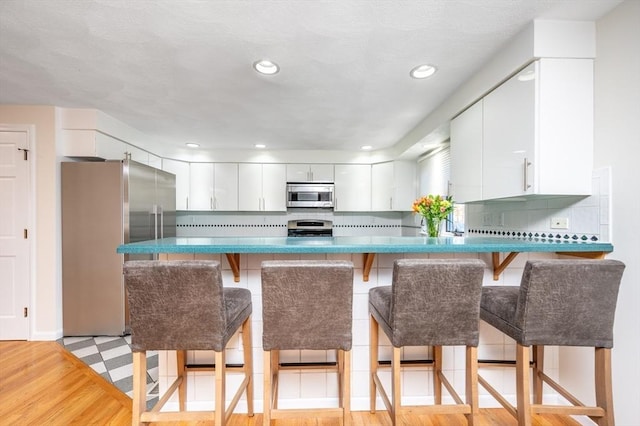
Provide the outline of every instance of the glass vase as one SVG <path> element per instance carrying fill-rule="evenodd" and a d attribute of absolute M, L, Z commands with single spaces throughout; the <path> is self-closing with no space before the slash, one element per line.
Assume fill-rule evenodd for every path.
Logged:
<path fill-rule="evenodd" d="M 430 237 L 438 237 L 440 233 L 441 218 L 431 217 L 425 217 L 426 226 L 427 230 L 427 235 Z"/>

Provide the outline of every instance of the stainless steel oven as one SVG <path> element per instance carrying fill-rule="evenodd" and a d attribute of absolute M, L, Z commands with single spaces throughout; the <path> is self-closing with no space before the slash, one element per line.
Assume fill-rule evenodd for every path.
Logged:
<path fill-rule="evenodd" d="M 330 183 L 287 183 L 287 207 L 294 208 L 334 208 L 334 184 Z"/>
<path fill-rule="evenodd" d="M 332 237 L 332 221 L 309 219 L 304 219 L 302 220 L 292 220 L 288 221 L 288 237 Z"/>

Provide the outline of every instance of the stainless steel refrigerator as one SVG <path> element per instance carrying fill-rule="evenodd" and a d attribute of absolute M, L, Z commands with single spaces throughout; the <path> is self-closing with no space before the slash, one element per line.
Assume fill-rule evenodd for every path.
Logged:
<path fill-rule="evenodd" d="M 65 336 L 122 335 L 127 332 L 128 318 L 122 271 L 123 260 L 134 259 L 116 253 L 117 246 L 124 243 L 176 236 L 175 185 L 175 175 L 130 160 L 99 162 L 63 162 L 61 168 L 62 196 L 62 275 L 63 301 L 63 332 Z M 142 255 L 134 258 L 142 259 L 151 257 Z"/>

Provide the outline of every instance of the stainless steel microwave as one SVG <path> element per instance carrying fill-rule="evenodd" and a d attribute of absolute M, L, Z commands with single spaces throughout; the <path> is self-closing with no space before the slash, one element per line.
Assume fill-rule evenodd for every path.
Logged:
<path fill-rule="evenodd" d="M 287 183 L 287 207 L 299 208 L 334 208 L 334 184 L 330 183 Z"/>

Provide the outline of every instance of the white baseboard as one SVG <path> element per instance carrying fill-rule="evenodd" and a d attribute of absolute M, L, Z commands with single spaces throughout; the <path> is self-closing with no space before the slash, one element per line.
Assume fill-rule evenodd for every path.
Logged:
<path fill-rule="evenodd" d="M 59 330 L 44 332 L 32 331 L 29 337 L 29 341 L 55 341 L 63 337 L 63 330 L 59 328 Z"/>

